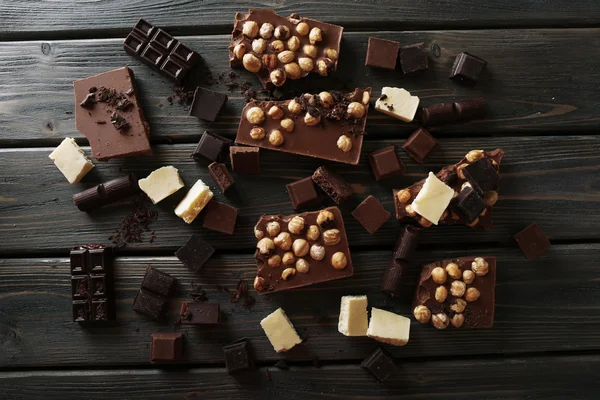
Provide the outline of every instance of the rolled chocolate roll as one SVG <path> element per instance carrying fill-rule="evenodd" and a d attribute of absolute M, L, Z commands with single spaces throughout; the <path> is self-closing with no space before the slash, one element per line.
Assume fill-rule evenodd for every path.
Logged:
<path fill-rule="evenodd" d="M 419 242 L 421 229 L 410 225 L 405 225 L 404 229 L 399 236 L 394 247 L 392 257 L 388 264 L 381 281 L 380 287 L 381 291 L 392 296 L 399 296 L 401 293 L 402 283 L 402 279 L 406 272 L 409 266 L 409 262 L 412 258 L 415 252 Z"/>
<path fill-rule="evenodd" d="M 137 175 L 135 173 L 131 173 L 126 176 L 112 180 L 88 189 L 73 195 L 73 201 L 80 211 L 88 212 L 100 207 L 130 196 L 139 191 Z"/>
<path fill-rule="evenodd" d="M 399 235 L 394 248 L 393 254 L 393 258 L 398 261 L 403 261 L 410 262 L 415 252 L 420 240 L 421 229 L 417 227 L 410 225 L 405 225 L 404 229 Z"/>

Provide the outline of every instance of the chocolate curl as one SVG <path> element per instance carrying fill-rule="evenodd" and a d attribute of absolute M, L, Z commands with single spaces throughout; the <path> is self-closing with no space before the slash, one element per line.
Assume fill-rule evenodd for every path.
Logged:
<path fill-rule="evenodd" d="M 452 123 L 457 120 L 454 109 L 453 103 L 442 103 L 438 104 L 435 104 L 427 107 L 423 107 L 420 114 L 421 116 L 421 122 L 425 125 L 430 126 L 446 124 Z"/>
<path fill-rule="evenodd" d="M 73 195 L 73 200 L 75 204 L 80 211 L 88 212 L 100 207 L 130 196 L 136 193 L 139 189 L 137 175 L 132 172 L 126 176 L 109 181 Z"/>
<path fill-rule="evenodd" d="M 382 278 L 380 286 L 381 291 L 392 296 L 400 296 L 402 287 L 402 279 L 409 267 L 409 262 L 412 258 L 415 252 L 419 242 L 421 229 L 410 225 L 406 225 L 400 234 L 394 247 L 392 259 L 389 262 Z"/>
<path fill-rule="evenodd" d="M 381 291 L 392 296 L 400 296 L 402 287 L 402 279 L 409 266 L 407 262 L 401 260 L 397 260 L 395 257 L 390 260 L 382 278 L 380 286 Z"/>
<path fill-rule="evenodd" d="M 409 262 L 413 257 L 420 240 L 421 229 L 410 225 L 406 225 L 404 229 L 399 236 L 396 243 L 394 248 L 393 255 L 394 260 L 399 261 L 404 261 Z"/>
<path fill-rule="evenodd" d="M 456 117 L 459 121 L 464 121 L 468 120 L 481 119 L 485 117 L 486 109 L 485 98 L 482 97 L 460 101 L 453 103 L 454 110 Z"/>

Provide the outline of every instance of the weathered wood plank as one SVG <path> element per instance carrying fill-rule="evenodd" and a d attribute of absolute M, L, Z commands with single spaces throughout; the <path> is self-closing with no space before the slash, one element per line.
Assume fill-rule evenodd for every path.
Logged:
<path fill-rule="evenodd" d="M 70 285 L 67 258 L 0 260 L 0 367 L 88 366 L 107 367 L 149 363 L 149 336 L 156 331 L 171 331 L 182 299 L 186 298 L 191 288 L 189 282 L 193 279 L 206 290 L 210 301 L 220 302 L 224 314 L 223 323 L 216 327 L 180 328 L 186 335 L 186 363 L 223 364 L 221 346 L 242 337 L 250 338 L 257 360 L 268 362 L 281 359 L 310 361 L 316 355 L 322 360 L 360 360 L 376 349 L 378 343 L 368 338 L 346 338 L 337 332 L 340 296 L 351 294 L 367 294 L 371 306 L 384 307 L 404 315 L 411 314 L 410 305 L 420 263 L 469 254 L 488 254 L 497 256 L 496 321 L 493 329 L 439 331 L 430 326 L 413 322 L 410 344 L 400 348 L 386 347 L 397 357 L 404 359 L 415 357 L 486 354 L 573 350 L 596 350 L 600 348 L 600 288 L 597 276 L 597 256 L 600 245 L 554 245 L 542 258 L 527 261 L 517 249 L 470 249 L 466 246 L 458 250 L 447 251 L 433 250 L 419 252 L 405 282 L 405 295 L 391 300 L 379 291 L 379 282 L 389 256 L 388 252 L 354 252 L 355 275 L 350 278 L 286 293 L 258 296 L 256 305 L 249 310 L 229 302 L 229 296 L 216 288 L 217 283 L 233 289 L 239 279 L 251 282 L 256 269 L 251 254 L 221 255 L 212 258 L 200 274 L 192 275 L 175 257 L 118 258 L 116 264 L 117 321 L 108 327 L 85 329 L 70 321 Z M 148 264 L 177 276 L 179 282 L 169 312 L 169 324 L 158 324 L 133 313 L 131 304 Z M 259 325 L 259 320 L 280 306 L 284 308 L 305 342 L 285 354 L 275 353 Z"/>
<path fill-rule="evenodd" d="M 237 176 L 237 192 L 225 197 L 218 192 L 206 169 L 189 158 L 195 145 L 154 145 L 156 156 L 147 158 L 128 159 L 99 163 L 81 184 L 69 185 L 48 157 L 50 148 L 0 150 L 0 254 L 31 254 L 35 252 L 58 254 L 81 242 L 105 242 L 130 211 L 129 202 L 107 206 L 90 214 L 79 212 L 72 202 L 72 194 L 101 182 L 132 171 L 144 176 L 161 165 L 173 165 L 178 168 L 188 189 L 199 177 L 214 188 L 218 199 L 241 208 L 235 235 L 223 235 L 202 228 L 201 219 L 188 226 L 173 213 L 173 209 L 186 192 L 185 188 L 156 206 L 160 216 L 153 226 L 156 232 L 156 242 L 132 246 L 137 251 L 173 251 L 184 243 L 193 232 L 201 232 L 206 239 L 221 249 L 251 249 L 256 245 L 252 229 L 261 214 L 293 214 L 285 184 L 310 175 L 322 162 L 306 157 L 293 157 L 279 152 L 263 151 L 261 156 L 263 172 L 257 177 Z M 333 166 L 354 186 L 354 200 L 343 206 L 351 246 L 391 246 L 399 230 L 399 225 L 393 217 L 372 237 L 348 213 L 370 193 L 381 200 L 389 211 L 393 212 L 392 187 L 404 187 L 426 175 L 429 170 L 437 171 L 442 165 L 454 163 L 471 149 L 503 147 L 506 153 L 501 172 L 503 177 L 500 199 L 495 208 L 495 226 L 484 234 L 465 227 L 430 228 L 424 236 L 423 243 L 500 243 L 514 245 L 511 236 L 531 221 L 537 221 L 553 240 L 599 239 L 600 235 L 600 193 L 597 187 L 598 164 L 597 155 L 600 151 L 600 136 L 557 137 L 442 139 L 441 145 L 424 166 L 418 165 L 402 151 L 398 150 L 407 167 L 407 175 L 378 183 L 373 180 L 365 155 L 390 143 L 401 144 L 402 140 L 366 141 L 359 167 Z"/>
<path fill-rule="evenodd" d="M 434 129 L 436 136 L 463 134 L 484 135 L 501 134 L 591 132 L 597 127 L 600 98 L 595 90 L 600 84 L 600 75 L 594 72 L 595 62 L 600 56 L 600 29 L 559 29 L 555 30 L 508 30 L 347 33 L 343 41 L 340 68 L 331 78 L 311 77 L 295 82 L 291 89 L 318 92 L 324 89 L 343 89 L 373 85 L 375 97 L 384 85 L 405 87 L 422 98 L 423 105 L 484 95 L 490 106 L 489 119 Z M 151 136 L 154 141 L 195 141 L 203 129 L 210 128 L 224 135 L 233 136 L 239 122 L 239 115 L 245 103 L 238 90 L 233 93 L 221 116 L 213 123 L 200 123 L 179 106 L 170 106 L 166 98 L 172 94 L 172 84 L 135 60 L 124 52 L 121 45 L 122 39 L 37 42 L 5 42 L 0 44 L 0 138 L 0 146 L 53 145 L 66 136 L 82 137 L 74 125 L 72 81 L 126 65 L 132 66 L 136 74 L 145 107 L 152 129 Z M 382 71 L 364 67 L 367 38 L 374 35 L 407 43 L 425 42 L 430 55 L 430 70 L 419 76 L 403 77 L 397 72 Z M 475 88 L 463 87 L 447 78 L 456 53 L 469 51 L 487 60 L 489 64 L 485 75 Z M 215 76 L 229 70 L 227 54 L 228 35 L 181 38 L 184 42 L 199 51 Z M 393 137 L 406 136 L 415 129 L 416 124 L 406 124 L 373 111 L 366 130 L 373 135 Z M 239 81 L 248 80 L 258 87 L 258 79 L 243 70 Z M 196 80 L 202 80 L 206 73 L 200 68 L 194 75 Z M 215 90 L 228 91 L 222 83 L 213 86 Z M 439 49 L 440 56 L 436 58 L 432 49 Z"/>

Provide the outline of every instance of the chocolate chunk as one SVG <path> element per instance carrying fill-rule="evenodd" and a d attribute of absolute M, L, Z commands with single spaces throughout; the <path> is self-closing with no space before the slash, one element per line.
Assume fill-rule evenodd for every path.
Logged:
<path fill-rule="evenodd" d="M 133 310 L 137 312 L 148 316 L 155 320 L 161 319 L 166 310 L 168 304 L 170 300 L 169 298 L 157 295 L 151 292 L 142 289 L 138 291 L 133 303 Z"/>
<path fill-rule="evenodd" d="M 364 360 L 361 362 L 361 367 L 367 371 L 376 379 L 380 382 L 384 381 L 396 371 L 396 366 L 393 359 L 386 351 L 379 347 L 377 350 Z"/>
<path fill-rule="evenodd" d="M 422 123 L 427 126 L 431 126 L 454 123 L 457 119 L 454 109 L 453 103 L 439 103 L 441 104 L 436 104 L 425 107 L 423 107 L 420 114 Z"/>
<path fill-rule="evenodd" d="M 230 159 L 233 171 L 242 174 L 260 174 L 260 163 L 259 148 L 257 147 L 230 146 Z"/>
<path fill-rule="evenodd" d="M 214 162 L 219 162 L 232 142 L 228 139 L 223 137 L 213 132 L 205 131 L 202 135 L 196 148 L 191 156 L 195 161 L 200 161 L 206 165 L 208 165 Z"/>
<path fill-rule="evenodd" d="M 391 70 L 395 69 L 399 50 L 399 42 L 370 37 L 369 36 L 365 66 L 387 69 Z"/>
<path fill-rule="evenodd" d="M 393 176 L 400 175 L 405 172 L 405 168 L 396 151 L 394 145 L 380 149 L 374 152 L 369 155 L 369 162 L 375 178 L 378 181 L 389 178 Z"/>
<path fill-rule="evenodd" d="M 116 112 L 111 113 L 111 122 L 116 129 L 120 131 L 124 131 L 128 129 L 130 125 L 124 117 Z"/>
<path fill-rule="evenodd" d="M 123 99 L 119 101 L 115 107 L 118 110 L 125 111 L 134 105 L 133 104 L 133 103 L 126 99 Z"/>
<path fill-rule="evenodd" d="M 347 200 L 352 194 L 352 189 L 349 184 L 345 181 L 337 174 L 325 166 L 322 166 L 317 169 L 312 176 L 313 181 L 331 198 L 338 204 L 341 204 Z"/>
<path fill-rule="evenodd" d="M 421 230 L 420 228 L 409 225 L 405 225 L 404 229 L 401 232 L 398 237 L 395 245 L 393 251 L 393 258 L 396 260 L 403 260 L 409 262 L 411 261 L 415 253 L 418 246 L 420 240 Z"/>
<path fill-rule="evenodd" d="M 238 209 L 215 200 L 211 200 L 206 207 L 203 227 L 215 231 L 231 235 L 234 232 L 238 213 Z"/>
<path fill-rule="evenodd" d="M 200 119 L 208 121 L 215 121 L 218 114 L 228 98 L 227 94 L 223 94 L 199 87 L 197 87 L 194 93 L 193 101 L 189 113 L 190 116 L 195 116 Z"/>
<path fill-rule="evenodd" d="M 146 315 L 154 319 L 160 319 L 164 313 L 167 305 L 170 300 L 173 287 L 176 279 L 170 275 L 152 267 L 148 267 L 142 283 L 141 288 L 136 297 L 133 304 L 133 310 Z"/>
<path fill-rule="evenodd" d="M 399 56 L 400 66 L 403 74 L 407 74 L 428 69 L 428 58 L 426 53 L 423 49 L 423 43 L 419 43 L 403 47 L 400 50 Z"/>
<path fill-rule="evenodd" d="M 438 147 L 439 143 L 423 128 L 420 128 L 412 134 L 403 145 L 402 147 L 413 159 L 419 163 L 423 164 L 433 151 Z"/>
<path fill-rule="evenodd" d="M 253 363 L 252 361 L 249 343 L 246 339 L 242 339 L 231 344 L 223 347 L 226 368 L 229 374 L 239 371 L 248 370 L 252 368 Z"/>
<path fill-rule="evenodd" d="M 373 195 L 369 195 L 365 200 L 356 207 L 352 214 L 370 234 L 373 234 L 390 218 L 390 214 Z"/>
<path fill-rule="evenodd" d="M 535 258 L 542 254 L 547 249 L 550 247 L 550 242 L 548 238 L 542 230 L 536 223 L 532 223 L 521 231 L 513 236 L 526 258 L 530 259 Z"/>
<path fill-rule="evenodd" d="M 186 325 L 212 325 L 219 324 L 220 320 L 220 307 L 218 303 L 196 302 L 191 302 L 183 301 L 181 306 L 180 317 L 181 324 Z"/>
<path fill-rule="evenodd" d="M 471 185 L 481 194 L 487 191 L 497 189 L 500 180 L 500 176 L 498 172 L 487 158 L 484 157 L 469 165 L 463 169 L 464 175 Z"/>
<path fill-rule="evenodd" d="M 80 104 L 81 107 L 88 108 L 92 108 L 97 102 L 96 98 L 94 93 L 88 93 L 85 98 Z"/>
<path fill-rule="evenodd" d="M 452 208 L 459 214 L 465 218 L 467 224 L 470 224 L 487 208 L 481 196 L 476 190 L 469 186 L 462 189 L 458 196 L 452 204 Z"/>
<path fill-rule="evenodd" d="M 403 260 L 392 257 L 389 261 L 385 271 L 384 272 L 380 285 L 380 290 L 384 293 L 388 294 L 393 297 L 397 297 L 402 295 L 403 283 L 402 281 L 408 270 L 409 266 L 408 262 Z"/>
<path fill-rule="evenodd" d="M 288 184 L 287 183 L 286 187 L 294 209 L 296 210 L 308 207 L 313 205 L 320 204 L 322 200 L 313 182 L 312 177 L 308 177 Z"/>
<path fill-rule="evenodd" d="M 164 297 L 170 297 L 172 289 L 175 282 L 175 278 L 170 275 L 152 267 L 148 267 L 146 272 L 141 286 L 142 288 L 153 292 Z"/>
<path fill-rule="evenodd" d="M 228 189 L 232 187 L 235 181 L 225 165 L 225 164 L 214 162 L 208 166 L 210 176 L 220 189 L 222 193 L 226 193 Z"/>
<path fill-rule="evenodd" d="M 473 85 L 477 83 L 481 74 L 487 65 L 487 62 L 479 58 L 468 53 L 464 52 L 457 55 L 450 74 L 450 79 L 467 82 Z"/>
<path fill-rule="evenodd" d="M 456 117 L 458 121 L 465 121 L 484 118 L 486 113 L 486 106 L 484 98 L 480 97 L 467 100 L 460 101 L 453 103 L 454 110 Z"/>
<path fill-rule="evenodd" d="M 183 338 L 183 333 L 154 333 L 151 337 L 151 362 L 173 362 L 178 361 L 182 358 Z"/>
<path fill-rule="evenodd" d="M 88 212 L 107 204 L 109 204 L 130 196 L 138 192 L 139 190 L 137 175 L 131 172 L 129 175 L 109 181 L 73 195 L 73 201 L 79 210 Z"/>
<path fill-rule="evenodd" d="M 175 254 L 177 258 L 193 272 L 198 272 L 206 262 L 213 254 L 215 250 L 211 245 L 203 240 L 199 234 L 193 234 L 183 246 L 177 250 Z"/>

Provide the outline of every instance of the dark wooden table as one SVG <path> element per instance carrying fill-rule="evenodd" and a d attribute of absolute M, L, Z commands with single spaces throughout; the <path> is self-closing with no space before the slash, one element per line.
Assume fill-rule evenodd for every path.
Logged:
<path fill-rule="evenodd" d="M 404 1 L 352 0 L 247 2 L 215 0 L 206 1 L 108 0 L 93 2 L 12 0 L 0 3 L 0 267 L 0 399 L 182 399 L 197 393 L 198 398 L 416 398 L 505 399 L 598 398 L 600 358 L 600 95 L 600 9 L 594 0 L 498 1 Z M 162 165 L 176 165 L 188 186 L 198 178 L 211 182 L 206 170 L 187 158 L 205 128 L 233 138 L 244 99 L 236 89 L 216 123 L 205 124 L 187 116 L 184 108 L 166 101 L 174 87 L 122 51 L 122 39 L 141 16 L 176 35 L 200 53 L 214 76 L 228 69 L 227 48 L 234 12 L 262 6 L 343 25 L 346 29 L 339 71 L 329 79 L 308 78 L 299 85 L 307 91 L 372 85 L 376 96 L 384 85 L 405 87 L 427 104 L 484 95 L 492 111 L 486 120 L 431 130 L 442 145 L 423 166 L 401 153 L 408 172 L 398 179 L 376 183 L 363 156 L 387 144 L 401 145 L 416 124 L 405 124 L 372 111 L 360 166 L 335 166 L 353 185 L 356 201 L 372 193 L 391 211 L 393 207 L 391 188 L 411 184 L 429 171 L 457 161 L 470 149 L 503 147 L 502 184 L 493 231 L 483 234 L 464 228 L 438 228 L 427 230 L 406 284 L 405 296 L 390 301 L 377 288 L 399 226 L 393 219 L 372 237 L 347 213 L 346 223 L 356 267 L 352 278 L 282 294 L 257 297 L 257 304 L 249 310 L 232 303 L 215 285 L 233 287 L 240 278 L 251 283 L 254 275 L 252 226 L 261 213 L 293 213 L 284 184 L 311 174 L 321 161 L 264 151 L 261 176 L 237 178 L 239 195 L 226 199 L 241 211 L 235 235 L 225 236 L 182 223 L 171 211 L 184 192 L 160 203 L 155 242 L 123 247 L 116 262 L 118 321 L 108 327 L 84 329 L 71 321 L 68 251 L 72 245 L 106 240 L 131 210 L 130 200 L 89 215 L 75 210 L 72 193 L 133 170 L 143 175 Z M 344 338 L 337 331 L 340 295 L 368 294 L 370 304 L 408 315 L 419 263 L 473 253 L 498 256 L 496 320 L 492 330 L 439 330 L 413 322 L 408 346 L 388 349 L 397 359 L 399 371 L 384 384 L 377 384 L 358 364 L 379 345 L 368 338 Z M 151 128 L 155 157 L 102 162 L 78 185 L 69 185 L 47 156 L 65 136 L 76 137 L 81 146 L 88 144 L 74 125 L 72 81 L 126 65 L 134 69 Z M 188 296 L 192 279 L 224 307 L 224 323 L 212 329 L 180 328 L 187 335 L 184 363 L 162 368 L 149 364 L 150 334 L 171 330 L 180 301 Z M 398 40 L 405 44 L 424 42 L 430 54 L 430 71 L 415 78 L 363 67 L 368 36 Z M 130 309 L 146 266 L 157 266 L 180 279 L 168 324 L 150 322 Z M 286 354 L 275 354 L 259 325 L 260 319 L 281 305 L 307 341 Z M 172 254 L 195 231 L 219 248 L 201 274 L 191 275 Z M 490 63 L 480 84 L 470 90 L 446 78 L 456 53 L 469 50 Z M 250 337 L 258 363 L 255 372 L 231 376 L 225 372 L 221 346 L 241 337 Z M 550 235 L 553 247 L 537 260 L 525 260 L 510 236 L 534 220 Z M 280 359 L 289 361 L 289 371 L 272 367 Z M 243 71 L 241 78 L 259 82 Z M 227 91 L 221 82 L 211 88 Z"/>

